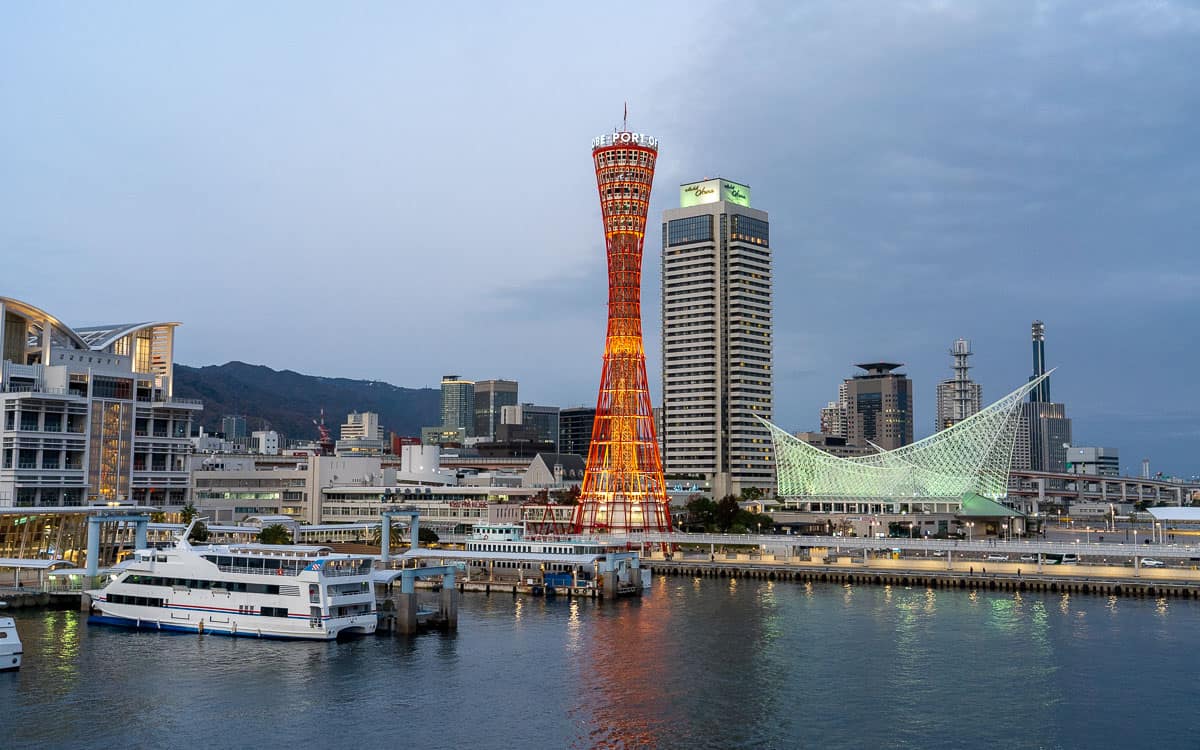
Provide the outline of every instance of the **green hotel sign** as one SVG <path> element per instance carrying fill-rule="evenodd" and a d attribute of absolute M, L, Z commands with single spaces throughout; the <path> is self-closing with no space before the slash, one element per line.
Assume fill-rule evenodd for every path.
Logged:
<path fill-rule="evenodd" d="M 748 207 L 750 206 L 750 190 L 748 186 L 722 179 L 712 179 L 680 186 L 680 207 L 686 207 L 722 201 Z"/>

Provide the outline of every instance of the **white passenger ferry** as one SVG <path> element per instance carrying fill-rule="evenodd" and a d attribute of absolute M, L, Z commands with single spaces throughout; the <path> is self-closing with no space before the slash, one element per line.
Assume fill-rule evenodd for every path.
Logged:
<path fill-rule="evenodd" d="M 91 591 L 93 613 L 88 622 L 144 628 L 255 637 L 330 640 L 341 634 L 373 634 L 377 625 L 376 602 L 372 578 L 373 558 L 333 553 L 330 547 L 250 544 L 194 547 L 186 541 L 193 525 L 189 525 L 170 548 L 138 550 L 104 589 Z"/>
<path fill-rule="evenodd" d="M 522 526 L 515 524 L 480 524 L 475 526 L 465 543 L 466 551 L 570 555 L 599 555 L 605 552 L 604 546 L 598 542 L 580 541 L 550 537 L 526 537 Z"/>

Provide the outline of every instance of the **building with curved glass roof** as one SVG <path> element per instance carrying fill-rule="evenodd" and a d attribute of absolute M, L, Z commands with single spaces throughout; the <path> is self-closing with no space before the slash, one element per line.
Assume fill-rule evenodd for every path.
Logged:
<path fill-rule="evenodd" d="M 13 298 L 0 296 L 0 507 L 65 507 L 99 504 L 182 506 L 188 501 L 189 479 L 187 464 L 191 426 L 201 404 L 173 396 L 173 347 L 176 322 L 164 321 L 81 327 L 71 327 L 41 308 Z"/>
<path fill-rule="evenodd" d="M 832 455 L 804 442 L 775 425 L 767 423 L 775 448 L 778 496 L 790 505 L 798 505 L 802 510 L 856 513 L 957 512 L 962 508 L 964 495 L 998 500 L 1006 496 L 1014 442 L 1021 418 L 1021 404 L 1026 395 L 1051 373 L 1044 374 L 964 420 L 921 441 L 871 455 L 843 458 Z"/>

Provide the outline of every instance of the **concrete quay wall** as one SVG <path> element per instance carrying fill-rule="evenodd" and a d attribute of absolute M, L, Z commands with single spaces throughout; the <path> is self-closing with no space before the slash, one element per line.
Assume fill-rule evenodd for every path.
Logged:
<path fill-rule="evenodd" d="M 854 567 L 842 565 L 807 565 L 803 566 L 724 561 L 707 562 L 686 560 L 676 561 L 655 560 L 643 562 L 657 575 L 767 580 L 809 583 L 817 582 L 847 585 L 871 585 L 917 587 L 936 589 L 991 590 L 1089 594 L 1094 595 L 1200 599 L 1200 581 L 1159 578 L 1146 579 L 1108 577 L 1026 571 L 1020 573 L 996 570 L 984 573 L 978 566 L 975 571 Z"/>

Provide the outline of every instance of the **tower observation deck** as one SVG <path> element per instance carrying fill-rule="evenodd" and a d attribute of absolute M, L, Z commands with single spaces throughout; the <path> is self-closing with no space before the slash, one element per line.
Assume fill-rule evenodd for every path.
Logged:
<path fill-rule="evenodd" d="M 579 503 L 574 516 L 575 532 L 624 533 L 672 529 L 649 392 L 641 325 L 640 300 L 641 265 L 649 200 L 658 148 L 657 139 L 643 134 L 620 131 L 594 138 L 592 151 L 605 232 L 609 282 L 608 324 L 601 379 L 592 436 Z"/>

